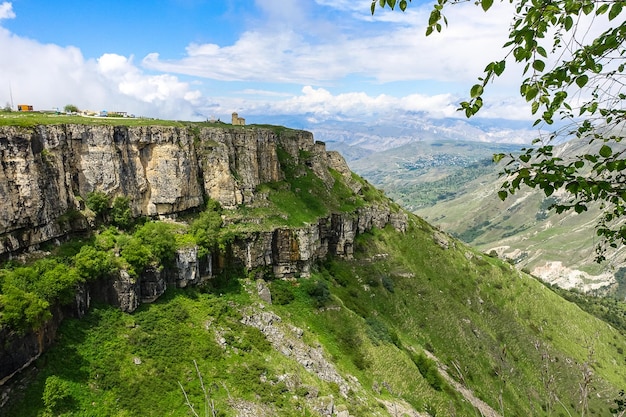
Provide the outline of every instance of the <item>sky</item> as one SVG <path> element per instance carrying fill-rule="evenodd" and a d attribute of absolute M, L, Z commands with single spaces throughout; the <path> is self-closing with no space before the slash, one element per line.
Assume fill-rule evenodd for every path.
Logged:
<path fill-rule="evenodd" d="M 448 27 L 426 38 L 425 29 L 432 4 L 413 0 L 405 12 L 378 8 L 373 17 L 370 11 L 371 0 L 209 0 L 98 1 L 0 0 L 0 105 L 32 104 L 36 110 L 62 108 L 68 104 L 91 110 L 123 111 L 142 116 L 180 120 L 229 119 L 233 111 L 252 123 L 263 123 L 266 116 L 293 116 L 319 123 L 328 120 L 360 120 L 417 111 L 432 118 L 465 117 L 456 110 L 489 61 L 501 59 L 513 11 L 507 2 L 495 4 L 487 14 L 470 1 L 447 9 Z M 524 120 L 531 115 L 519 94 L 520 72 L 513 67 L 489 87 L 480 117 Z"/>

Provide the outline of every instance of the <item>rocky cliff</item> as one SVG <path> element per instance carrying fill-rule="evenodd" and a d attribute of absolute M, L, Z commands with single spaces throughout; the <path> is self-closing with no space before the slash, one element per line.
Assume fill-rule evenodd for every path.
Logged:
<path fill-rule="evenodd" d="M 293 164 L 305 164 L 331 190 L 335 179 L 330 172 L 331 168 L 343 176 L 354 191 L 359 191 L 359 184 L 351 181 L 351 173 L 342 157 L 334 152 L 327 152 L 323 143 L 314 141 L 311 133 L 302 131 L 247 128 L 188 128 L 157 126 L 134 127 L 71 125 L 49 125 L 30 128 L 0 127 L 0 189 L 3 197 L 0 201 L 0 255 L 10 256 L 20 251 L 32 249 L 45 242 L 64 237 L 74 231 L 88 230 L 91 226 L 86 216 L 71 215 L 83 210 L 85 197 L 92 191 L 103 192 L 112 198 L 118 196 L 129 197 L 134 216 L 168 217 L 202 206 L 206 198 L 217 200 L 224 208 L 234 208 L 241 204 L 252 205 L 265 197 L 255 194 L 258 184 L 283 180 L 285 176 L 279 160 L 279 152 L 286 152 Z M 247 269 L 268 268 L 278 278 L 308 276 L 314 263 L 330 254 L 350 259 L 356 235 L 389 224 L 403 232 L 407 224 L 407 214 L 390 210 L 388 203 L 362 207 L 351 213 L 334 213 L 297 228 L 284 227 L 238 235 L 229 245 L 228 253 L 199 258 L 197 247 L 178 249 L 173 267 L 165 268 L 148 268 L 134 278 L 121 269 L 107 279 L 86 284 L 77 289 L 74 305 L 55 309 L 52 320 L 39 330 L 25 335 L 12 334 L 0 329 L 0 385 L 36 358 L 52 343 L 59 323 L 67 315 L 82 316 L 94 300 L 118 306 L 122 311 L 133 312 L 141 303 L 154 301 L 171 285 L 181 287 L 198 284 L 211 278 L 223 265 L 223 257 Z"/>
<path fill-rule="evenodd" d="M 134 215 L 161 216 L 170 215 L 201 206 L 206 196 L 218 201 L 227 208 L 254 201 L 256 187 L 261 183 L 280 180 L 284 175 L 278 162 L 277 149 L 282 148 L 297 162 L 302 151 L 312 155 L 312 168 L 318 176 L 329 181 L 328 166 L 345 173 L 348 167 L 338 154 L 326 151 L 323 143 L 314 141 L 311 132 L 285 130 L 278 134 L 269 129 L 202 127 L 188 128 L 161 126 L 138 127 L 75 125 L 45 125 L 27 128 L 8 126 L 0 127 L 0 216 L 0 254 L 9 253 L 60 237 L 72 231 L 88 228 L 87 222 L 75 220 L 70 214 L 81 208 L 87 193 L 101 191 L 112 197 L 129 196 Z"/>

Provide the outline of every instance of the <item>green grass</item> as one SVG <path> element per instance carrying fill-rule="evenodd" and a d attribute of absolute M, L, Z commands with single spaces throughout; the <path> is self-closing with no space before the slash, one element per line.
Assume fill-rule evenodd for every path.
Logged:
<path fill-rule="evenodd" d="M 45 112 L 33 111 L 35 112 L 0 111 L 0 126 L 8 126 L 31 127 L 42 125 L 74 124 L 99 126 L 104 125 L 127 126 L 131 127 L 136 126 L 155 126 L 190 127 L 215 127 L 237 129 L 268 129 L 277 134 L 282 134 L 293 131 L 291 129 L 280 126 L 257 124 L 239 126 L 235 126 L 221 122 L 210 122 L 206 121 L 198 122 L 169 120 L 139 117 L 89 117 L 77 115 L 59 114 L 52 112 Z"/>
<path fill-rule="evenodd" d="M 237 271 L 217 278 L 208 290 L 169 290 L 164 298 L 130 315 L 99 305 L 83 320 L 67 320 L 61 327 L 58 344 L 38 360 L 36 367 L 41 370 L 24 397 L 7 410 L 7 416 L 37 416 L 45 408 L 42 400 L 46 378 L 54 376 L 69 384 L 69 403 L 65 405 L 72 415 L 115 416 L 189 415 L 178 382 L 182 382 L 194 404 L 201 404 L 202 396 L 192 360 L 196 360 L 218 410 L 226 416 L 236 415 L 231 398 L 265 405 L 273 415 L 314 415 L 304 395 L 315 390 L 319 399 L 333 394 L 335 406 L 360 416 L 376 415 L 381 400 L 406 402 L 422 413 L 427 410 L 438 415 L 476 415 L 472 407 L 442 377 L 435 363 L 426 357 L 425 350 L 434 354 L 452 377 L 500 412 L 500 391 L 505 415 L 549 416 L 548 392 L 542 378 L 555 376 L 554 388 L 565 407 L 552 404 L 552 415 L 579 415 L 576 387 L 580 381 L 580 367 L 593 351 L 594 387 L 589 415 L 606 417 L 612 399 L 626 382 L 625 336 L 566 301 L 531 277 L 519 273 L 506 263 L 477 254 L 459 243 L 445 251 L 432 241 L 432 228 L 415 217 L 405 235 L 386 228 L 359 236 L 354 260 L 330 259 L 319 265 L 310 278 L 268 283 L 276 303 L 263 308 L 279 315 L 281 329 L 303 328 L 301 342 L 322 349 L 346 381 L 353 374 L 360 386 L 343 398 L 336 384 L 320 380 L 293 359 L 274 350 L 258 330 L 241 324 L 241 316 L 258 304 L 254 283 Z"/>

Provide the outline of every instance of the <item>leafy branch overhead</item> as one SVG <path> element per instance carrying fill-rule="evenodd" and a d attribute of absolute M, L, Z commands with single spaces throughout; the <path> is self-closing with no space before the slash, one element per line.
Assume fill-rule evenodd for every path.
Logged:
<path fill-rule="evenodd" d="M 620 243 L 626 243 L 626 225 L 620 225 L 620 220 L 625 213 L 626 197 L 626 160 L 621 142 L 624 135 L 626 84 L 624 75 L 626 52 L 624 41 L 626 37 L 625 0 L 510 0 L 516 10 L 509 27 L 508 41 L 503 45 L 502 59 L 488 63 L 483 74 L 469 90 L 469 99 L 460 103 L 460 109 L 468 118 L 476 115 L 483 106 L 483 96 L 490 83 L 505 72 L 508 63 L 514 62 L 523 65 L 523 74 L 520 83 L 520 95 L 529 103 L 535 126 L 552 126 L 555 120 L 563 121 L 561 128 L 553 128 L 550 134 L 537 139 L 519 155 L 495 155 L 494 161 L 507 160 L 503 174 L 507 176 L 498 195 L 504 200 L 523 185 L 533 188 L 539 187 L 548 196 L 561 189 L 558 201 L 553 208 L 558 212 L 573 210 L 579 213 L 588 209 L 596 201 L 603 211 L 597 232 L 604 240 L 599 249 L 598 261 L 604 259 L 606 245 L 615 247 Z M 445 8 L 468 0 L 438 0 L 431 11 L 425 35 L 440 31 L 449 24 L 443 13 Z M 579 155 L 557 155 L 553 146 L 555 139 L 583 140 L 591 144 L 590 152 Z M 379 0 L 371 3 L 372 14 L 377 6 L 395 8 L 395 0 Z M 494 0 L 478 0 L 474 3 L 486 13 L 492 8 Z M 400 2 L 400 9 L 404 11 L 408 3 Z"/>

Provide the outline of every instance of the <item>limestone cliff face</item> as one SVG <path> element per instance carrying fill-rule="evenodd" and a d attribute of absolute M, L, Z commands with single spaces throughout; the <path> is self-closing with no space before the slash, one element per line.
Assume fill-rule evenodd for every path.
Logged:
<path fill-rule="evenodd" d="M 312 155 L 313 169 L 324 181 L 332 181 L 326 168 L 331 167 L 346 173 L 347 167 L 341 156 L 327 151 L 322 143 L 315 143 L 311 133 L 302 131 L 287 131 L 279 135 L 268 129 L 238 129 L 213 127 L 197 129 L 161 126 L 137 127 L 73 125 L 47 125 L 30 128 L 14 127 L 0 127 L 0 229 L 0 254 L 26 248 L 61 236 L 74 230 L 86 229 L 88 224 L 70 216 L 73 210 L 81 209 L 82 200 L 91 191 L 102 191 L 112 197 L 130 196 L 133 214 L 155 216 L 173 214 L 200 206 L 206 196 L 218 201 L 227 208 L 255 201 L 254 189 L 261 183 L 280 180 L 285 176 L 280 167 L 276 149 L 281 146 L 297 163 L 301 150 Z"/>
<path fill-rule="evenodd" d="M 312 266 L 315 262 L 324 258 L 329 254 L 344 258 L 352 258 L 354 242 L 357 235 L 368 231 L 375 227 L 382 228 L 389 224 L 399 231 L 406 231 L 407 217 L 403 212 L 391 212 L 388 207 L 379 207 L 373 206 L 363 208 L 354 213 L 339 213 L 319 219 L 316 223 L 301 228 L 280 228 L 275 230 L 237 238 L 233 244 L 231 250 L 234 258 L 241 260 L 247 270 L 262 267 L 271 267 L 273 275 L 278 278 L 308 277 Z"/>
<path fill-rule="evenodd" d="M 305 163 L 331 189 L 335 181 L 328 168 L 333 168 L 347 179 L 354 192 L 358 192 L 359 183 L 350 179 L 351 173 L 342 157 L 334 152 L 327 152 L 323 143 L 314 141 L 311 133 L 300 131 L 284 131 L 280 135 L 268 129 L 205 128 L 199 129 L 156 126 L 134 127 L 59 125 L 30 128 L 0 127 L 0 255 L 13 253 L 91 226 L 83 217 L 70 215 L 82 208 L 87 194 L 95 190 L 104 192 L 111 197 L 126 196 L 130 198 L 133 214 L 153 216 L 171 215 L 201 206 L 206 196 L 218 201 L 225 209 L 255 202 L 255 189 L 260 184 L 284 179 L 278 152 L 285 152 L 294 164 Z M 134 278 L 121 269 L 106 279 L 87 283 L 77 289 L 74 306 L 55 307 L 54 318 L 38 331 L 21 335 L 0 328 L 0 386 L 41 354 L 52 342 L 60 321 L 68 315 L 82 317 L 93 301 L 109 303 L 131 313 L 142 303 L 155 301 L 170 286 L 184 287 L 203 283 L 223 267 L 224 258 L 216 255 L 200 259 L 197 246 L 177 250 L 174 266 L 167 268 L 149 268 Z M 330 254 L 350 259 L 356 235 L 389 224 L 400 231 L 406 230 L 407 216 L 384 205 L 360 208 L 355 213 L 335 213 L 300 228 L 280 228 L 238 236 L 231 245 L 227 254 L 229 262 L 237 263 L 247 269 L 270 268 L 275 277 L 284 278 L 309 276 L 314 263 Z"/>

